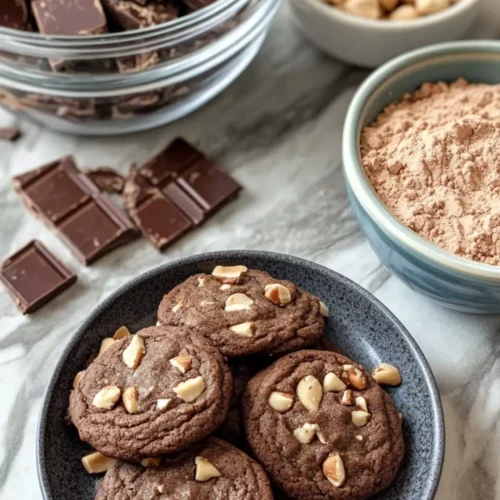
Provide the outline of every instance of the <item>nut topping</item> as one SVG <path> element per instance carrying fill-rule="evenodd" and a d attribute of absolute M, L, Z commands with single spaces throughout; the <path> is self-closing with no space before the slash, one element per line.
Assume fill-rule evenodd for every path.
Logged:
<path fill-rule="evenodd" d="M 346 477 L 344 465 L 341 457 L 337 454 L 331 454 L 323 463 L 322 469 L 325 476 L 332 485 L 336 487 L 340 487 L 345 483 Z"/>
<path fill-rule="evenodd" d="M 124 406 L 126 410 L 129 414 L 137 413 L 138 409 L 139 409 L 138 400 L 137 390 L 133 387 L 128 387 L 123 393 L 122 397 L 122 401 Z"/>
<path fill-rule="evenodd" d="M 157 402 L 157 409 L 159 410 L 163 410 L 167 408 L 171 400 L 170 398 L 165 398 L 167 399 L 158 399 Z"/>
<path fill-rule="evenodd" d="M 319 430 L 318 424 L 313 424 L 305 423 L 304 425 L 294 430 L 293 435 L 299 442 L 303 444 L 307 444 L 311 443 L 314 438 Z"/>
<path fill-rule="evenodd" d="M 83 377 L 85 373 L 84 369 L 83 371 L 78 372 L 74 378 L 73 383 L 73 388 L 77 388 L 76 387 L 79 382 Z"/>
<path fill-rule="evenodd" d="M 286 287 L 277 283 L 272 284 L 265 285 L 265 296 L 274 303 L 280 305 L 284 305 L 290 303 L 292 299 L 290 290 Z"/>
<path fill-rule="evenodd" d="M 323 383 L 323 388 L 324 392 L 341 392 L 345 390 L 346 386 L 344 382 L 336 375 L 332 372 L 330 372 L 325 375 Z"/>
<path fill-rule="evenodd" d="M 89 474 L 95 474 L 105 472 L 114 464 L 116 460 L 111 458 L 107 457 L 99 452 L 97 452 L 84 456 L 81 461 L 84 467 Z"/>
<path fill-rule="evenodd" d="M 109 410 L 111 410 L 119 399 L 121 394 L 121 390 L 116 386 L 107 386 L 103 388 L 94 396 L 92 404 L 98 408 Z"/>
<path fill-rule="evenodd" d="M 181 309 L 183 306 L 183 302 L 181 301 L 179 302 L 172 307 L 172 312 L 174 312 L 174 313 Z"/>
<path fill-rule="evenodd" d="M 223 266 L 216 266 L 212 272 L 212 275 L 219 281 L 223 283 L 230 284 L 235 284 L 239 283 L 240 278 L 242 274 L 248 271 L 247 267 L 242 265 L 238 265 L 236 266 L 231 266 L 227 267 Z"/>
<path fill-rule="evenodd" d="M 161 464 L 161 458 L 159 457 L 155 457 L 151 458 L 146 458 L 140 461 L 141 466 L 146 467 L 154 467 L 152 468 L 159 467 Z"/>
<path fill-rule="evenodd" d="M 112 338 L 115 340 L 120 340 L 127 337 L 131 336 L 131 334 L 129 330 L 126 326 L 121 326 L 121 327 L 117 329 Z"/>
<path fill-rule="evenodd" d="M 114 344 L 115 340 L 112 338 L 104 338 L 101 343 L 101 346 L 99 351 L 98 356 L 102 355 L 109 347 Z"/>
<path fill-rule="evenodd" d="M 137 334 L 135 334 L 127 348 L 123 352 L 123 360 L 127 366 L 133 369 L 137 368 L 145 354 L 145 346 L 142 337 Z"/>
<path fill-rule="evenodd" d="M 303 405 L 309 412 L 313 412 L 318 410 L 322 399 L 323 393 L 322 387 L 318 380 L 313 376 L 309 375 L 302 379 L 299 383 L 297 387 L 297 395 L 300 401 Z"/>
<path fill-rule="evenodd" d="M 189 356 L 177 356 L 177 357 L 170 359 L 170 364 L 173 366 L 183 374 L 185 374 L 191 367 L 191 357 Z"/>
<path fill-rule="evenodd" d="M 217 478 L 222 476 L 219 470 L 210 462 L 205 458 L 198 455 L 195 459 L 196 471 L 195 476 L 195 480 L 199 482 L 205 482 L 213 478 Z"/>
<path fill-rule="evenodd" d="M 356 434 L 355 439 L 359 441 L 363 441 L 363 436 L 361 435 L 357 435 Z"/>
<path fill-rule="evenodd" d="M 238 335 L 248 337 L 252 337 L 255 330 L 255 326 L 253 322 L 245 322 L 240 324 L 229 327 L 231 331 Z"/>
<path fill-rule="evenodd" d="M 246 295 L 242 293 L 237 293 L 232 295 L 231 295 L 226 299 L 225 306 L 225 311 L 230 312 L 250 309 L 254 302 L 251 298 Z"/>
<path fill-rule="evenodd" d="M 203 288 L 205 285 L 205 278 L 201 277 L 199 277 L 198 280 L 198 286 L 199 288 Z"/>
<path fill-rule="evenodd" d="M 342 380 L 348 385 L 358 390 L 362 390 L 366 389 L 367 381 L 365 375 L 357 368 L 351 365 L 344 365 L 344 371 L 341 376 Z M 346 370 L 346 366 L 350 366 L 350 368 Z"/>
<path fill-rule="evenodd" d="M 223 284 L 220 286 L 220 290 L 223 291 L 227 290 L 231 288 L 231 285 L 229 284 Z"/>
<path fill-rule="evenodd" d="M 366 425 L 369 421 L 371 417 L 371 416 L 368 412 L 361 410 L 356 410 L 351 413 L 352 419 L 353 424 L 357 427 L 362 427 Z"/>
<path fill-rule="evenodd" d="M 346 390 L 345 390 L 342 396 L 341 403 L 342 404 L 346 406 L 352 406 L 354 405 L 354 401 L 353 394 L 352 390 L 348 389 Z"/>
<path fill-rule="evenodd" d="M 325 317 L 329 317 L 329 310 L 327 306 L 321 300 L 320 303 L 320 313 Z"/>
<path fill-rule="evenodd" d="M 206 386 L 204 380 L 200 375 L 196 377 L 180 383 L 173 388 L 178 397 L 189 403 L 193 401 L 204 391 Z"/>
<path fill-rule="evenodd" d="M 355 405 L 357 408 L 366 412 L 368 412 L 368 410 L 367 403 L 365 398 L 361 396 L 359 396 L 355 398 Z"/>
<path fill-rule="evenodd" d="M 271 407 L 278 412 L 283 413 L 289 410 L 292 406 L 294 402 L 294 394 L 286 393 L 278 391 L 275 391 L 270 394 L 268 402 Z"/>
<path fill-rule="evenodd" d="M 398 368 L 390 364 L 382 363 L 373 371 L 372 375 L 375 380 L 378 384 L 383 384 L 393 386 L 399 386 L 402 381 Z"/>

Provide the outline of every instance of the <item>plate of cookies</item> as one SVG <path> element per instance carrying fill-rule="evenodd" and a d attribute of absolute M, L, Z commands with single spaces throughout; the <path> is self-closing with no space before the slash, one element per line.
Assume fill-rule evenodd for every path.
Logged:
<path fill-rule="evenodd" d="M 44 499 L 101 500 L 110 499 L 249 500 L 291 499 L 310 500 L 354 500 L 371 498 L 390 500 L 432 500 L 440 478 L 444 449 L 444 426 L 440 398 L 432 372 L 419 347 L 398 320 L 369 293 L 346 278 L 320 265 L 287 255 L 257 251 L 223 251 L 181 259 L 145 273 L 111 295 L 95 309 L 66 346 L 48 386 L 39 421 L 37 451 L 39 480 Z"/>

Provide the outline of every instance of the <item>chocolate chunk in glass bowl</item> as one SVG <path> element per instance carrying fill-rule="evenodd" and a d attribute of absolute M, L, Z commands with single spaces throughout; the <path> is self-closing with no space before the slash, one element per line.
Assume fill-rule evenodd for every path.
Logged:
<path fill-rule="evenodd" d="M 33 13 L 39 29 L 42 34 L 53 35 L 88 35 L 105 33 L 107 30 L 107 23 L 103 8 L 100 0 L 32 0 L 32 5 Z"/>
<path fill-rule="evenodd" d="M 168 0 L 161 1 L 152 1 L 142 6 L 134 0 L 103 0 L 104 4 L 117 23 L 125 30 L 131 30 L 149 27 L 169 21 L 178 17 L 179 10 L 176 4 Z"/>
<path fill-rule="evenodd" d="M 28 9 L 25 0 L 0 0 L 0 26 L 3 27 L 22 30 L 29 30 L 30 28 L 28 17 Z"/>
<path fill-rule="evenodd" d="M 0 268 L 0 279 L 4 284 L 19 310 L 24 314 L 32 313 L 73 284 L 77 279 L 76 275 L 51 254 L 41 242 L 34 240 L 3 262 Z"/>

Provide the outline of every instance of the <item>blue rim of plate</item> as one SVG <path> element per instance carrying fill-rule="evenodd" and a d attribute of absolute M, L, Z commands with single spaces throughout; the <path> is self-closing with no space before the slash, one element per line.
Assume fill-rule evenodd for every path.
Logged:
<path fill-rule="evenodd" d="M 45 451 L 44 439 L 47 422 L 47 415 L 51 397 L 61 372 L 67 361 L 71 352 L 94 318 L 109 307 L 121 294 L 154 277 L 165 272 L 174 267 L 193 264 L 201 260 L 233 259 L 260 258 L 276 259 L 287 263 L 309 267 L 318 272 L 326 274 L 346 283 L 373 305 L 383 311 L 398 326 L 402 338 L 406 343 L 423 374 L 425 381 L 430 393 L 434 418 L 434 427 L 435 443 L 434 447 L 435 465 L 431 472 L 429 500 L 434 498 L 441 476 L 444 460 L 445 438 L 444 416 L 438 388 L 430 366 L 421 349 L 406 328 L 385 305 L 369 292 L 348 278 L 324 266 L 311 261 L 290 255 L 258 250 L 225 250 L 198 254 L 188 257 L 175 260 L 145 272 L 114 291 L 99 305 L 91 312 L 75 333 L 71 337 L 57 361 L 55 368 L 44 395 L 43 402 L 38 419 L 36 451 L 37 473 L 42 496 L 46 500 L 51 500 L 49 496 L 49 487 L 44 459 Z"/>

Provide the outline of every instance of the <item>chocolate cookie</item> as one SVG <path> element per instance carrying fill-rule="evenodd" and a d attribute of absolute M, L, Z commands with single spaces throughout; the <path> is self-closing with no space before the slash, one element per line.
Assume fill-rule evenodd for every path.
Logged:
<path fill-rule="evenodd" d="M 116 341 L 87 368 L 70 395 L 69 415 L 81 438 L 106 456 L 128 460 L 134 460 L 179 451 L 209 435 L 224 419 L 228 410 L 232 389 L 232 376 L 222 357 L 209 341 L 194 333 L 171 327 L 149 327 L 140 331 L 135 335 Z"/>
<path fill-rule="evenodd" d="M 210 338 L 225 356 L 233 357 L 259 353 L 285 353 L 311 345 L 322 335 L 324 328 L 324 319 L 320 310 L 327 314 L 326 308 L 319 299 L 305 292 L 289 281 L 275 279 L 263 271 L 249 270 L 244 266 L 225 267 L 217 266 L 211 275 L 201 274 L 189 278 L 165 295 L 159 307 L 158 316 L 159 322 L 166 325 L 185 326 L 202 335 Z"/>
<path fill-rule="evenodd" d="M 304 500 L 350 500 L 365 499 L 388 487 L 396 476 L 404 455 L 401 418 L 391 399 L 362 367 L 344 356 L 333 352 L 306 350 L 284 356 L 252 379 L 247 386 L 243 399 L 243 417 L 247 439 L 256 456 L 273 479 L 290 498 Z"/>
<path fill-rule="evenodd" d="M 230 499 L 239 500 L 273 500 L 268 478 L 261 466 L 244 453 L 226 442 L 215 438 L 211 438 L 174 458 L 165 457 L 162 464 L 157 468 L 149 468 L 117 461 L 108 472 L 100 484 L 95 500 L 151 500 L 155 499 L 212 500 Z"/>

